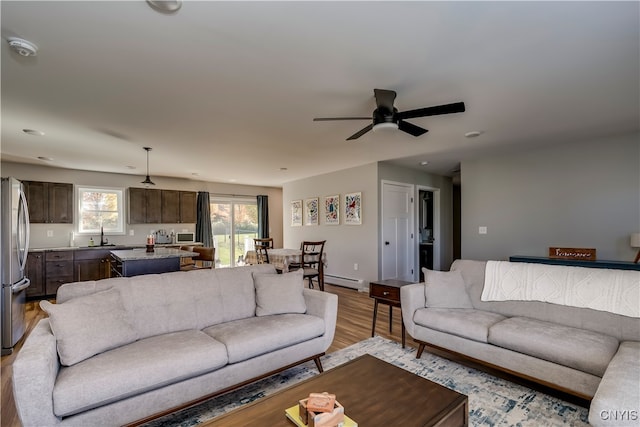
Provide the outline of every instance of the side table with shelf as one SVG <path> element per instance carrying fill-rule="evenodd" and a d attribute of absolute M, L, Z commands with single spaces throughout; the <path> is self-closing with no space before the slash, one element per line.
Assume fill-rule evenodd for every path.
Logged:
<path fill-rule="evenodd" d="M 370 282 L 369 289 L 369 296 L 374 299 L 374 308 L 372 324 L 372 338 L 375 334 L 375 330 L 377 317 L 378 307 L 380 303 L 385 304 L 389 306 L 389 332 L 392 332 L 392 313 L 393 307 L 401 308 L 400 293 L 400 287 L 414 283 L 412 282 L 404 281 L 393 279 L 388 279 L 386 280 L 374 281 Z M 405 348 L 405 328 L 402 319 L 402 313 L 400 313 L 402 329 L 402 347 Z"/>

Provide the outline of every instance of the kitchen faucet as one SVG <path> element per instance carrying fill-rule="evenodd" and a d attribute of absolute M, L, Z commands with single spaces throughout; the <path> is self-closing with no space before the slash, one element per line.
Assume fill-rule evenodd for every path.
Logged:
<path fill-rule="evenodd" d="M 104 236 L 103 228 L 101 225 L 100 247 L 101 246 L 104 246 L 108 244 L 108 238 L 107 240 Z"/>

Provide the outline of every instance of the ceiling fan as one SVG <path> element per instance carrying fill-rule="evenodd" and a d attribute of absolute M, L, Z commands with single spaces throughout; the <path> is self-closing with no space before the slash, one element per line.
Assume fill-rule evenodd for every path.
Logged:
<path fill-rule="evenodd" d="M 351 136 L 346 140 L 355 140 L 371 130 L 376 130 L 385 128 L 392 129 L 398 129 L 417 137 L 429 131 L 406 121 L 404 119 L 463 112 L 465 111 L 465 106 L 463 102 L 459 102 L 448 104 L 411 110 L 400 112 L 394 107 L 394 101 L 396 97 L 396 92 L 391 90 L 378 89 L 374 89 L 374 94 L 376 101 L 377 108 L 373 111 L 372 117 L 346 117 L 314 118 L 313 121 L 357 120 L 373 120 L 371 124 L 362 129 Z"/>

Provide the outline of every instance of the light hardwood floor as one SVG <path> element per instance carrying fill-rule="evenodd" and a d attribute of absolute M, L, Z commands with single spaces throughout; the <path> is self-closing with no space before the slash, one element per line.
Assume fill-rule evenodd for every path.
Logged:
<path fill-rule="evenodd" d="M 359 292 L 352 289 L 326 284 L 325 291 L 338 295 L 338 315 L 335 338 L 327 352 L 334 352 L 371 336 L 371 332 L 373 308 L 373 300 L 369 297 L 367 292 Z M 11 377 L 12 373 L 12 364 L 22 344 L 23 338 L 11 355 L 3 356 L 1 362 L 1 403 L 0 410 L 1 414 L 0 425 L 8 427 L 21 426 L 18 419 L 13 398 Z M 393 309 L 392 333 L 389 333 L 389 310 L 387 306 L 379 305 L 376 334 L 400 342 L 401 336 L 400 312 L 398 308 Z M 46 316 L 36 302 L 28 302 L 27 309 L 27 335 L 38 321 Z M 413 341 L 407 336 L 407 345 L 415 347 Z"/>

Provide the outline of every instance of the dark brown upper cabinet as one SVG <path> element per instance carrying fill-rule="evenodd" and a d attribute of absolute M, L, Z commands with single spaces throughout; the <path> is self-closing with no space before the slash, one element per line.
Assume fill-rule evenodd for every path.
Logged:
<path fill-rule="evenodd" d="M 32 223 L 60 223 L 73 224 L 73 184 L 32 181 L 23 181 L 25 192 L 27 199 L 30 221 Z"/>
<path fill-rule="evenodd" d="M 161 211 L 162 207 L 162 203 L 161 190 L 142 188 L 129 188 L 129 223 L 132 224 L 157 223 L 161 223 L 161 219 L 162 215 Z"/>

